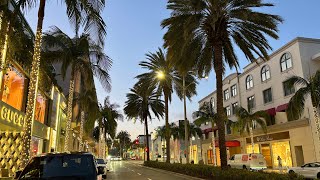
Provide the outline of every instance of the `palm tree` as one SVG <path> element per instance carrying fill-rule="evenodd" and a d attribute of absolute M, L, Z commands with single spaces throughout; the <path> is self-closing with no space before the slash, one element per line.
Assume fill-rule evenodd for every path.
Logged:
<path fill-rule="evenodd" d="M 254 125 L 257 124 L 262 128 L 265 133 L 267 132 L 266 122 L 270 122 L 270 118 L 269 114 L 265 111 L 264 110 L 255 112 L 253 113 L 248 112 L 247 110 L 242 107 L 238 107 L 236 110 L 236 116 L 238 120 L 233 126 L 235 128 L 239 130 L 241 135 L 245 131 L 249 134 L 250 134 L 251 139 L 252 151 L 254 154 L 254 149 L 253 132 Z"/>
<path fill-rule="evenodd" d="M 191 61 L 195 60 L 196 67 L 199 75 L 207 75 L 213 68 L 216 75 L 217 101 L 217 113 L 218 119 L 217 123 L 219 136 L 219 143 L 221 163 L 221 169 L 227 169 L 227 158 L 225 142 L 224 120 L 227 119 L 223 108 L 222 79 L 226 66 L 239 68 L 238 59 L 234 51 L 233 42 L 236 44 L 250 61 L 256 60 L 254 53 L 264 60 L 268 59 L 268 55 L 267 51 L 271 49 L 265 36 L 266 35 L 276 39 L 278 38 L 277 31 L 277 25 L 282 21 L 281 17 L 255 11 L 258 7 L 263 7 L 274 6 L 270 3 L 264 3 L 260 0 L 241 1 L 237 0 L 218 0 L 214 1 L 210 0 L 169 0 L 167 8 L 172 10 L 171 17 L 162 21 L 162 27 L 169 29 L 164 36 L 165 44 L 164 46 L 168 48 L 168 53 L 173 54 L 182 55 L 190 58 L 178 58 L 172 60 L 179 60 L 174 64 L 179 64 L 183 61 Z"/>
<path fill-rule="evenodd" d="M 126 131 L 121 131 L 117 134 L 116 139 L 120 140 L 119 141 L 119 145 L 120 153 L 121 157 L 123 157 L 123 153 L 124 153 L 123 149 L 127 149 L 130 145 L 131 140 L 130 138 L 130 134 Z"/>
<path fill-rule="evenodd" d="M 319 114 L 318 109 L 320 106 L 320 70 L 317 71 L 317 72 L 308 79 L 305 79 L 301 77 L 297 76 L 293 76 L 289 78 L 288 79 L 288 84 L 292 87 L 296 86 L 300 86 L 301 87 L 291 98 L 289 102 L 288 107 L 286 111 L 288 118 L 289 121 L 295 120 L 300 118 L 304 111 L 305 105 L 305 101 L 306 101 L 308 97 L 310 97 L 312 102 L 314 118 L 318 135 L 318 139 L 320 140 L 320 129 Z"/>
<path fill-rule="evenodd" d="M 89 0 L 85 1 L 63 1 L 66 6 L 66 13 L 68 17 L 70 22 L 74 27 L 76 33 L 77 35 L 81 25 L 84 29 L 84 33 L 89 33 L 89 32 L 93 35 L 97 35 L 97 40 L 101 46 L 103 43 L 103 39 L 106 33 L 105 27 L 105 23 L 100 15 L 105 4 L 104 0 Z M 37 95 L 37 85 L 39 77 L 39 70 L 41 53 L 42 37 L 42 28 L 43 24 L 46 0 L 40 0 L 39 5 L 38 14 L 38 18 L 36 34 L 34 50 L 33 59 L 31 69 L 29 87 L 27 104 L 26 113 L 26 121 L 23 132 L 24 132 L 23 143 L 24 143 L 23 150 L 24 163 L 28 161 L 30 152 L 31 130 L 33 122 L 33 118 L 36 95 Z M 17 0 L 18 8 L 26 9 L 27 8 L 34 7 L 37 3 L 33 0 Z M 14 28 L 8 28 L 10 32 Z"/>
<path fill-rule="evenodd" d="M 155 87 L 156 86 L 150 86 L 148 87 L 138 82 L 130 91 L 131 92 L 126 95 L 127 99 L 125 103 L 124 111 L 126 115 L 129 119 L 133 119 L 140 118 L 141 122 L 146 124 L 145 125 L 146 133 L 147 139 L 146 137 L 147 153 L 147 161 L 151 160 L 150 159 L 149 149 L 148 126 L 148 121 L 147 123 L 148 118 L 151 119 L 151 111 L 158 119 L 163 117 L 164 107 L 163 102 L 159 97 L 159 93 L 156 92 Z"/>
<path fill-rule="evenodd" d="M 214 111 L 212 103 L 212 101 L 208 102 L 205 102 L 199 109 L 199 110 L 194 112 L 193 114 L 193 118 L 195 118 L 195 119 L 194 123 L 198 126 L 200 126 L 203 124 L 207 123 L 211 123 L 212 133 L 212 148 L 214 160 L 214 166 L 218 165 L 217 164 L 216 155 L 215 141 L 215 137 L 214 128 L 217 121 L 218 116 L 217 115 Z"/>
<path fill-rule="evenodd" d="M 117 109 L 120 107 L 119 105 L 115 103 L 111 103 L 109 99 L 109 96 L 107 96 L 104 101 L 104 106 L 100 105 L 100 111 L 102 118 L 102 126 L 105 130 L 105 132 L 106 134 L 104 134 L 106 140 L 107 139 L 106 136 L 107 133 L 112 139 L 114 139 L 116 134 L 117 122 L 118 120 L 122 121 L 123 120 L 123 116 L 119 110 Z"/>
<path fill-rule="evenodd" d="M 97 44 L 93 42 L 87 34 L 82 34 L 80 37 L 72 38 L 63 32 L 57 27 L 53 27 L 51 30 L 45 33 L 43 39 L 46 46 L 42 56 L 46 61 L 54 63 L 61 63 L 61 73 L 64 80 L 68 72 L 68 68 L 71 67 L 71 74 L 69 92 L 68 100 L 67 121 L 67 130 L 70 130 L 71 126 L 73 101 L 74 87 L 75 78 L 81 76 L 84 80 L 85 84 L 89 84 L 92 83 L 93 76 L 97 77 L 104 88 L 108 91 L 111 89 L 110 78 L 108 71 L 111 67 L 112 61 L 103 51 L 102 47 Z M 66 133 L 65 147 L 65 151 L 68 151 L 68 143 L 69 133 Z M 76 80 L 80 83 L 80 79 Z"/>
<path fill-rule="evenodd" d="M 156 53 L 150 53 L 146 54 L 147 61 L 142 61 L 139 65 L 143 68 L 148 70 L 148 72 L 137 76 L 140 82 L 147 85 L 156 86 L 159 93 L 163 92 L 165 104 L 165 112 L 166 134 L 166 148 L 167 158 L 166 162 L 170 163 L 170 138 L 169 115 L 169 102 L 171 102 L 173 90 L 175 89 L 180 99 L 184 98 L 183 93 L 183 79 L 170 61 L 166 56 L 162 49 L 159 48 Z M 189 73 L 185 76 L 185 83 L 189 85 L 189 87 L 185 89 L 185 95 L 189 98 L 196 94 L 195 87 L 196 85 L 194 77 Z"/>

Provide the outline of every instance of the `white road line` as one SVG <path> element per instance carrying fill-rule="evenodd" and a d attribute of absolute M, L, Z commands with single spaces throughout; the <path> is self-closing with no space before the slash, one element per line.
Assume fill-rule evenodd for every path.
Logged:
<path fill-rule="evenodd" d="M 133 172 L 135 171 L 133 170 L 132 170 Z"/>
<path fill-rule="evenodd" d="M 136 174 L 140 175 L 142 174 L 138 173 Z"/>
<path fill-rule="evenodd" d="M 151 178 L 147 178 L 149 180 L 153 180 Z"/>

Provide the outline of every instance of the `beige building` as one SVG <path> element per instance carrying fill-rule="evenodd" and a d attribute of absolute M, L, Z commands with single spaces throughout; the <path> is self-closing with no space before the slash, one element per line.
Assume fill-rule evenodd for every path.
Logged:
<path fill-rule="evenodd" d="M 290 99 L 300 87 L 289 88 L 285 81 L 291 76 L 295 75 L 307 78 L 320 69 L 320 39 L 311 39 L 298 37 L 285 45 L 271 54 L 269 61 L 263 61 L 259 58 L 257 63 L 252 63 L 243 68 L 243 72 L 238 74 L 234 73 L 224 78 L 223 84 L 224 106 L 227 114 L 230 120 L 236 121 L 234 108 L 239 105 L 253 112 L 261 110 L 266 110 L 271 116 L 271 120 L 268 124 L 266 135 L 258 126 L 254 130 L 254 152 L 260 152 L 265 156 L 267 163 L 270 168 L 277 168 L 278 164 L 277 157 L 280 156 L 285 167 L 298 166 L 308 162 L 316 161 L 320 161 L 319 147 L 320 143 L 317 137 L 313 116 L 312 105 L 309 98 L 306 102 L 305 111 L 301 119 L 288 122 L 285 110 Z M 250 137 L 246 134 L 240 135 L 236 133 L 231 133 L 231 128 L 226 124 L 226 135 L 228 154 L 229 157 L 236 153 L 248 153 L 252 152 Z M 202 155 L 205 163 L 209 164 L 213 163 L 211 140 L 212 129 L 210 124 L 200 126 L 204 132 L 205 139 L 202 146 L 203 153 Z M 199 105 L 205 102 L 212 101 L 214 108 L 216 105 L 216 92 L 213 92 L 199 101 Z M 219 156 L 219 149 L 217 146 L 217 156 Z M 214 128 L 215 135 L 217 136 L 216 128 Z"/>

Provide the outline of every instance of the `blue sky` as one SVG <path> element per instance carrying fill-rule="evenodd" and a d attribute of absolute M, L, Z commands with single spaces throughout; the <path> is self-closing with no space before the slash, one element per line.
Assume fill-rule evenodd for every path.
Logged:
<path fill-rule="evenodd" d="M 162 37 L 165 32 L 160 26 L 160 22 L 165 18 L 169 17 L 170 13 L 166 8 L 167 0 L 107 0 L 107 4 L 103 14 L 103 17 L 108 25 L 105 51 L 114 61 L 110 74 L 112 79 L 112 92 L 107 94 L 97 82 L 97 88 L 98 98 L 101 103 L 106 96 L 110 96 L 111 101 L 118 103 L 122 107 L 126 99 L 126 94 L 135 82 L 134 77 L 144 71 L 138 66 L 139 62 L 145 59 L 145 54 L 149 52 L 153 52 L 163 45 Z M 298 36 L 314 38 L 320 38 L 320 13 L 319 9 L 320 5 L 320 0 L 310 0 L 306 1 L 298 0 L 267 0 L 277 5 L 274 7 L 261 9 L 262 11 L 275 14 L 282 16 L 285 21 L 279 27 L 279 33 L 280 39 L 276 40 L 269 40 L 270 44 L 275 50 L 288 42 Z M 75 35 L 71 29 L 65 14 L 65 7 L 58 1 L 51 0 L 47 3 L 43 29 L 44 31 L 48 30 L 50 26 L 56 25 L 71 36 Z M 198 95 L 192 98 L 192 102 L 187 102 L 188 115 L 190 120 L 192 112 L 198 108 L 198 101 L 214 90 L 215 84 L 214 73 L 211 73 L 209 79 L 201 81 L 197 89 Z M 119 122 L 118 131 L 122 130 L 126 130 L 135 138 L 138 134 L 143 134 L 144 127 L 139 121 L 135 124 L 125 119 L 123 122 Z M 183 118 L 183 104 L 178 98 L 174 97 L 169 110 L 170 123 Z M 25 12 L 26 17 L 33 30 L 36 30 L 37 16 L 37 8 Z M 164 124 L 164 120 L 153 119 L 149 126 L 151 131 L 156 127 Z M 236 50 L 240 61 L 241 68 L 249 63 L 238 49 Z M 228 70 L 227 74 L 234 71 Z"/>

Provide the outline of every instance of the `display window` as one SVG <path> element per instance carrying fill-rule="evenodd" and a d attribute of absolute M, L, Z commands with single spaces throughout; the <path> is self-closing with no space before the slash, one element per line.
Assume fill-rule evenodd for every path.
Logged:
<path fill-rule="evenodd" d="M 42 153 L 43 144 L 43 140 L 39 138 L 32 136 L 31 141 L 31 156 L 35 156 L 38 155 Z"/>
<path fill-rule="evenodd" d="M 36 99 L 36 103 L 35 116 L 35 120 L 36 120 L 44 124 L 46 115 L 47 105 L 47 99 L 44 95 L 43 96 L 41 92 L 39 92 Z"/>
<path fill-rule="evenodd" d="M 278 142 L 272 143 L 272 149 L 273 159 L 273 163 L 274 167 L 278 167 L 279 166 L 278 157 L 280 157 L 282 162 L 282 167 L 292 167 L 292 163 L 291 152 L 289 141 L 285 141 L 283 142 Z"/>
<path fill-rule="evenodd" d="M 260 151 L 259 144 L 254 144 L 254 153 L 260 153 Z M 246 148 L 247 152 L 248 153 L 253 153 L 252 146 L 250 143 L 249 146 L 248 144 Z"/>
<path fill-rule="evenodd" d="M 13 66 L 9 66 L 5 72 L 3 76 L 3 81 L 1 89 L 1 99 L 2 101 L 20 111 L 24 110 L 23 109 L 23 105 L 25 94 L 26 83 L 25 76 L 18 69 Z"/>

